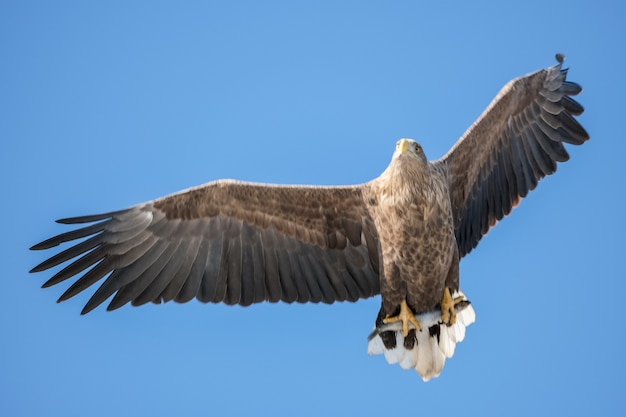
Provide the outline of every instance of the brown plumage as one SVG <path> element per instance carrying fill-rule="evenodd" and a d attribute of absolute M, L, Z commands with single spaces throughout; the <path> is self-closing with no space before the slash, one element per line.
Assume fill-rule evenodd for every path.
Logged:
<path fill-rule="evenodd" d="M 391 163 L 381 176 L 363 185 L 332 187 L 269 185 L 220 180 L 116 212 L 58 220 L 64 224 L 95 223 L 41 242 L 30 249 L 48 249 L 79 238 L 87 238 L 36 266 L 31 272 L 39 272 L 72 260 L 44 284 L 45 288 L 86 272 L 69 287 L 58 301 L 66 300 L 105 278 L 82 311 L 83 315 L 113 296 L 108 309 L 113 310 L 129 302 L 134 305 L 175 300 L 182 303 L 197 297 L 200 301 L 247 305 L 261 301 L 314 302 L 354 301 L 381 293 L 383 301 L 376 325 L 382 329 L 385 317 L 398 314 L 402 300 L 417 315 L 439 308 L 445 288 L 459 294 L 459 260 L 474 248 L 485 233 L 546 176 L 556 171 L 556 164 L 569 158 L 562 143 L 582 144 L 589 136 L 573 117 L 582 113 L 583 108 L 570 97 L 582 91 L 578 85 L 566 81 L 560 55 L 558 65 L 514 80 L 507 84 L 475 123 L 443 158 L 430 163 L 417 142 L 403 139 L 397 145 Z M 397 330 L 381 331 L 385 349 L 395 349 Z M 420 340 L 412 327 L 410 335 L 404 334 L 404 346 L 411 349 Z M 440 338 L 439 326 L 430 336 Z"/>

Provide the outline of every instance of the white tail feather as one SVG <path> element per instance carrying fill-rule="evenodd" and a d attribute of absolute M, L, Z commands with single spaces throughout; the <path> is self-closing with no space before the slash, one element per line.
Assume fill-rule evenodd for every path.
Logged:
<path fill-rule="evenodd" d="M 449 326 L 442 323 L 440 310 L 415 315 L 420 325 L 420 329 L 415 332 L 416 341 L 411 349 L 406 349 L 401 329 L 401 323 L 397 322 L 376 327 L 369 337 L 368 348 L 368 355 L 384 354 L 385 358 L 389 364 L 399 364 L 402 369 L 407 370 L 412 368 L 426 381 L 434 377 L 439 376 L 444 366 L 446 358 L 452 357 L 455 351 L 456 344 L 464 339 L 467 327 L 475 321 L 476 317 L 474 310 L 461 291 L 453 293 L 453 299 L 460 297 L 465 301 L 456 306 L 456 324 Z M 394 349 L 387 349 L 381 339 L 380 334 L 389 331 L 395 331 L 396 343 Z M 414 325 L 410 324 L 410 329 L 414 329 Z"/>

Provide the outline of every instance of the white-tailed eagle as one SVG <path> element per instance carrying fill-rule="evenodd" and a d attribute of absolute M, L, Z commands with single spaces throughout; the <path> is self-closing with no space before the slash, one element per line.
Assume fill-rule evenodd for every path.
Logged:
<path fill-rule="evenodd" d="M 564 57 L 557 55 L 558 65 L 510 81 L 477 120 L 443 158 L 429 163 L 420 144 L 410 139 L 398 140 L 389 167 L 378 177 L 362 185 L 325 187 L 273 185 L 220 180 L 115 212 L 63 219 L 59 223 L 89 225 L 55 236 L 30 248 L 38 251 L 81 239 L 31 270 L 35 273 L 70 262 L 44 284 L 44 288 L 79 276 L 59 298 L 62 302 L 104 279 L 82 311 L 83 315 L 113 296 L 107 308 L 111 311 L 130 302 L 135 305 L 197 299 L 206 302 L 246 305 L 266 301 L 315 302 L 355 301 L 381 294 L 382 305 L 367 347 L 370 354 L 384 353 L 389 363 L 398 363 L 405 369 L 414 368 L 425 380 L 438 375 L 475 316 L 472 307 L 459 288 L 459 262 L 501 218 L 509 213 L 540 179 L 556 171 L 557 163 L 569 160 L 563 143 L 580 145 L 590 137 L 575 119 L 584 109 L 570 97 L 582 91 L 579 85 L 566 81 L 567 70 L 561 68 Z"/>

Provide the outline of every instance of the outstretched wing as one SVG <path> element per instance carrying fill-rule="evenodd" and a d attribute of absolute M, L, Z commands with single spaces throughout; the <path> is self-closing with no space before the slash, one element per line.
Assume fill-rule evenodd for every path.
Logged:
<path fill-rule="evenodd" d="M 562 143 L 579 145 L 589 139 L 587 132 L 573 117 L 583 113 L 583 107 L 570 97 L 578 94 L 582 90 L 579 85 L 566 81 L 567 70 L 561 68 L 563 56 L 557 55 L 558 64 L 554 66 L 511 81 L 500 92 L 479 118 L 444 157 L 433 163 L 447 171 L 458 247 L 461 256 L 468 254 L 495 223 L 509 213 L 530 190 L 534 189 L 540 179 L 555 172 L 558 163 L 570 159 Z"/>
<path fill-rule="evenodd" d="M 95 223 L 51 238 L 34 246 L 33 250 L 48 249 L 65 242 L 86 238 L 38 265 L 31 272 L 44 271 L 67 261 L 74 260 L 45 283 L 46 288 L 87 271 L 60 297 L 59 302 L 72 297 L 108 275 L 81 312 L 87 313 L 115 294 L 107 309 L 113 310 L 131 301 L 133 305 L 173 300 L 184 303 L 194 298 L 207 302 L 247 305 L 261 301 L 316 302 L 353 301 L 379 294 L 378 263 L 378 238 L 372 221 L 362 201 L 360 187 L 318 187 L 278 186 L 230 181 L 217 181 L 123 210 L 99 215 L 69 218 L 57 221 L 64 224 Z"/>

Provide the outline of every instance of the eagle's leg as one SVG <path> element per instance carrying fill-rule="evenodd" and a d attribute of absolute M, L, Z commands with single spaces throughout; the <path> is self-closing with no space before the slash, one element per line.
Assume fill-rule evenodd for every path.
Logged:
<path fill-rule="evenodd" d="M 383 321 L 384 324 L 402 321 L 402 326 L 403 336 L 407 338 L 409 331 L 409 322 L 413 324 L 416 330 L 420 329 L 419 323 L 411 310 L 405 300 L 402 300 L 400 307 L 400 311 L 398 315 L 391 317 L 388 314 Z"/>
<path fill-rule="evenodd" d="M 448 325 L 452 325 L 456 323 L 456 317 L 455 306 L 462 301 L 463 301 L 463 297 L 458 297 L 455 299 L 452 298 L 451 293 L 449 287 L 445 287 L 444 292 L 441 303 L 441 316 L 444 323 Z"/>

